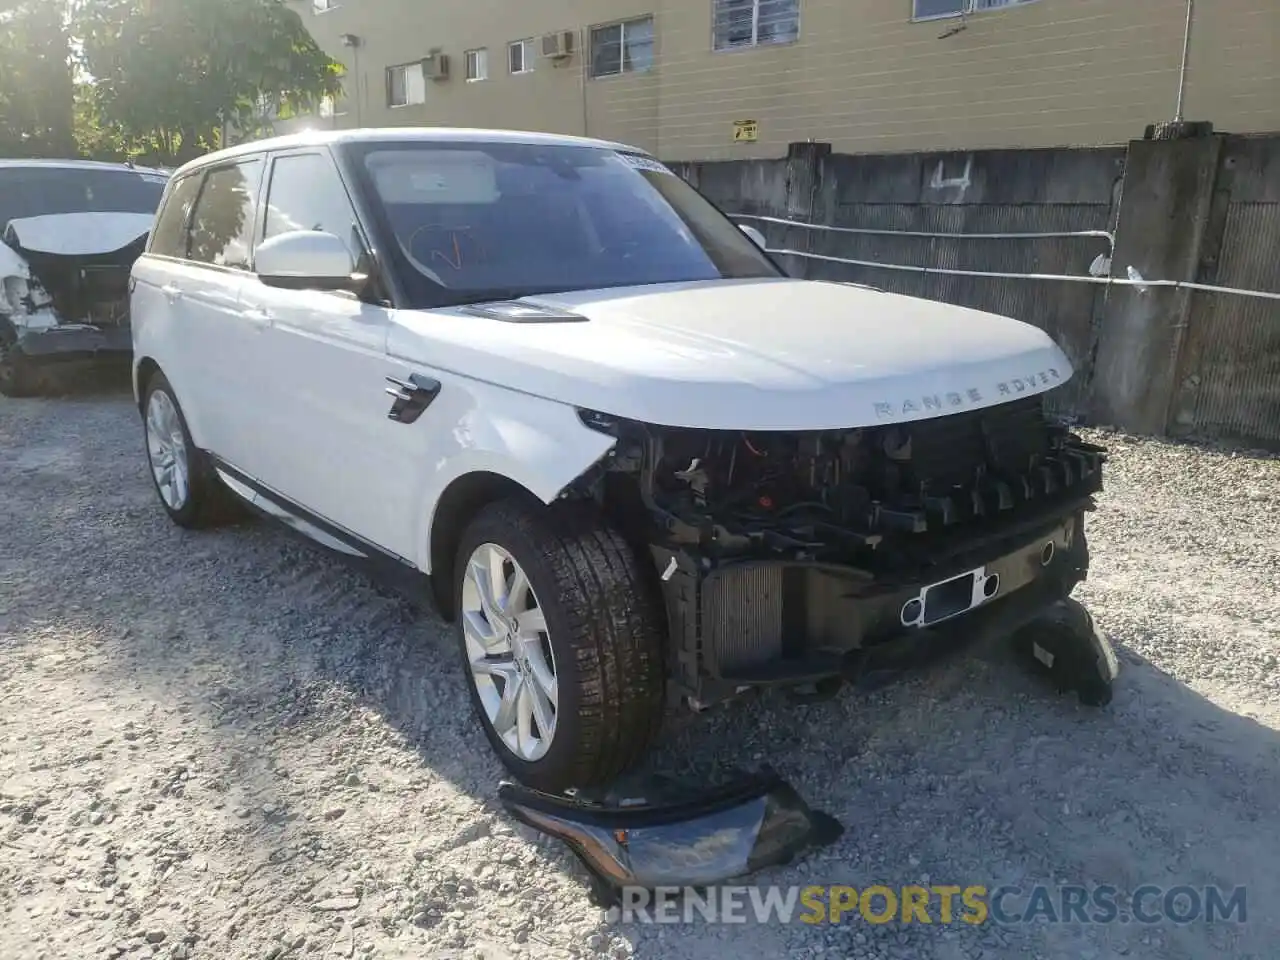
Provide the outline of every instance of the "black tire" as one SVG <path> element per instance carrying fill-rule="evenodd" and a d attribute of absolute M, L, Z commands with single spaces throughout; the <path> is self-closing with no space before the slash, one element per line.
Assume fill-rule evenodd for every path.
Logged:
<path fill-rule="evenodd" d="M 38 377 L 28 357 L 18 344 L 15 335 L 5 322 L 0 321 L 0 395 L 13 398 L 33 397 L 38 391 Z"/>
<path fill-rule="evenodd" d="M 643 760 L 661 727 L 664 711 L 666 619 L 661 601 L 641 562 L 620 534 L 606 526 L 593 510 L 566 503 L 549 508 L 507 499 L 482 508 L 463 532 L 453 573 L 457 639 L 474 710 L 492 747 L 513 777 L 532 788 L 554 793 L 608 783 Z M 501 739 L 488 719 L 470 669 L 463 631 L 463 584 L 468 562 L 476 548 L 488 542 L 502 547 L 525 571 L 546 621 L 546 633 L 556 665 L 558 692 L 555 733 L 546 754 L 532 763 L 516 755 Z"/>
<path fill-rule="evenodd" d="M 147 467 L 160 503 L 174 523 L 186 529 L 204 529 L 232 522 L 243 514 L 234 496 L 219 480 L 206 454 L 195 446 L 181 408 L 167 379 L 158 370 L 148 380 L 144 388 L 142 408 L 144 431 L 144 448 L 147 453 Z M 148 435 L 147 413 L 153 396 L 156 392 L 164 393 L 174 408 L 183 439 L 188 482 L 188 494 L 184 503 L 176 509 L 166 502 L 152 467 Z"/>

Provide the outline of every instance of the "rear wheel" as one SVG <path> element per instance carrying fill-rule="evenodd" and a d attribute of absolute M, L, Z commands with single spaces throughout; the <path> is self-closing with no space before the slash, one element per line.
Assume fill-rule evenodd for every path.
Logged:
<path fill-rule="evenodd" d="M 475 709 L 493 749 L 514 777 L 530 786 L 552 792 L 607 782 L 641 761 L 655 737 L 664 713 L 664 614 L 628 544 L 590 512 L 568 507 L 547 508 L 506 500 L 483 508 L 463 534 L 454 571 L 458 637 Z"/>
<path fill-rule="evenodd" d="M 234 518 L 236 511 L 232 496 L 220 482 L 204 454 L 195 446 L 178 402 L 166 378 L 158 371 L 147 381 L 143 404 L 144 430 L 148 460 L 154 485 L 164 508 L 173 522 L 185 528 L 202 528 L 216 525 Z"/>

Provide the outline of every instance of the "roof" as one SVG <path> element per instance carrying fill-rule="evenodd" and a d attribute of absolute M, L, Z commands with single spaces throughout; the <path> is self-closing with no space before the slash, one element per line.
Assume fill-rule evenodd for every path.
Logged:
<path fill-rule="evenodd" d="M 322 146 L 352 143 L 387 142 L 514 143 L 603 148 L 644 154 L 648 152 L 626 144 L 589 138 L 528 131 L 474 128 L 422 127 L 390 127 L 338 130 L 314 130 L 248 142 L 205 155 L 182 166 L 176 173 L 180 173 L 212 163 L 244 155 L 309 146 Z"/>
<path fill-rule="evenodd" d="M 128 172 L 143 174 L 167 173 L 167 171 L 141 166 L 132 167 L 127 164 L 73 159 L 0 159 L 0 169 L 4 169 L 24 167 L 29 168 L 35 167 L 59 169 L 80 169 Z"/>

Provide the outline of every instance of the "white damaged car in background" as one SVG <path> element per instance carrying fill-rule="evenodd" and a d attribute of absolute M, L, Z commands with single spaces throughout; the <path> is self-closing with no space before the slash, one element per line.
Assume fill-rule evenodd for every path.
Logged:
<path fill-rule="evenodd" d="M 142 252 L 168 176 L 166 172 L 117 164 L 68 160 L 0 160 L 0 327 L 0 395 L 21 396 L 35 392 L 41 380 L 40 372 L 53 363 L 63 364 L 131 356 L 128 285 L 132 263 Z"/>

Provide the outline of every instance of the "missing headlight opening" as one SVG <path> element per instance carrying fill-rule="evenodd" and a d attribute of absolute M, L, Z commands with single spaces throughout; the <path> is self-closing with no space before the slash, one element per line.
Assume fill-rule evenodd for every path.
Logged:
<path fill-rule="evenodd" d="M 1084 442 L 1044 415 L 1040 397 L 1031 397 L 984 410 L 909 423 L 839 431 L 754 433 L 655 427 L 583 411 L 585 424 L 620 439 L 604 476 L 598 472 L 585 480 L 590 486 L 624 476 L 628 482 L 610 490 L 644 509 L 668 543 L 696 546 L 710 557 L 751 556 L 851 563 L 870 572 L 910 571 L 937 561 L 939 553 L 1066 499 L 1085 497 L 1099 489 L 1102 449 Z M 1053 542 L 1043 545 L 1045 564 L 1053 558 Z"/>
<path fill-rule="evenodd" d="M 954 622 L 968 631 L 1013 629 L 1067 595 L 1088 569 L 1082 518 L 1100 487 L 1104 450 L 1083 441 L 1047 414 L 1039 395 L 988 408 L 906 423 L 834 431 L 744 432 L 659 427 L 582 410 L 583 424 L 618 438 L 610 455 L 577 483 L 574 494 L 592 497 L 636 543 L 649 545 L 668 605 L 684 689 L 702 703 L 732 695 L 738 684 L 803 686 L 834 675 L 852 679 L 905 634 L 932 634 Z"/>

